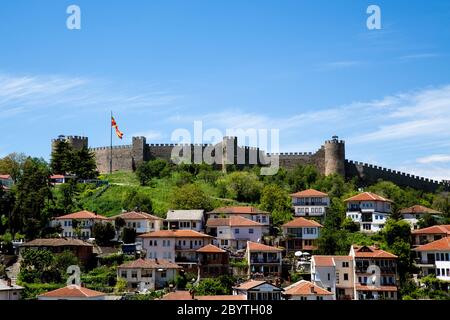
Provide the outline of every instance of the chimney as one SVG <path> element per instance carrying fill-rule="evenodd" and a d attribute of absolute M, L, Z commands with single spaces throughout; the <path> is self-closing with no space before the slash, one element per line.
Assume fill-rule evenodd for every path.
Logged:
<path fill-rule="evenodd" d="M 195 300 L 195 293 L 193 289 L 192 288 L 189 292 L 191 296 L 192 300 Z"/>
<path fill-rule="evenodd" d="M 312 285 L 310 288 L 312 294 L 315 294 L 316 293 L 315 290 L 314 286 Z"/>

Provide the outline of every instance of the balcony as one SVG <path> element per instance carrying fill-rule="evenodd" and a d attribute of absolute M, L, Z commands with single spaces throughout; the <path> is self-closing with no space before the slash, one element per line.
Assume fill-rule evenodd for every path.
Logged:
<path fill-rule="evenodd" d="M 293 202 L 293 205 L 296 206 L 327 206 L 329 205 L 325 202 Z"/>
<path fill-rule="evenodd" d="M 251 263 L 256 264 L 271 264 L 271 263 L 275 264 L 279 264 L 281 261 L 281 259 L 277 258 L 272 259 L 268 258 L 264 259 L 265 258 L 251 258 L 250 261 Z"/>

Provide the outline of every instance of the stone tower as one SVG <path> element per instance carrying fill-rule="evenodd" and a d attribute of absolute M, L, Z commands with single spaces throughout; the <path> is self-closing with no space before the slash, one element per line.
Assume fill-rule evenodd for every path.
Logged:
<path fill-rule="evenodd" d="M 331 140 L 326 140 L 324 146 L 325 156 L 325 175 L 335 174 L 336 173 L 341 175 L 345 177 L 345 143 L 343 140 L 339 140 L 337 136 L 333 136 Z"/>
<path fill-rule="evenodd" d="M 221 155 L 222 168 L 223 172 L 226 172 L 226 165 L 233 164 L 237 164 L 237 147 L 238 149 L 237 141 L 237 137 L 232 137 L 226 136 L 223 138 L 222 145 L 222 157 Z"/>
<path fill-rule="evenodd" d="M 141 136 L 142 137 L 132 137 L 132 150 L 131 148 L 132 164 L 133 170 L 135 170 L 137 166 L 141 163 L 146 160 L 146 155 L 145 151 L 146 145 L 146 138 Z"/>
<path fill-rule="evenodd" d="M 58 138 L 52 140 L 52 152 L 56 146 L 60 141 L 64 141 L 68 143 L 74 150 L 79 150 L 83 148 L 84 147 L 88 148 L 88 139 L 87 137 L 77 136 L 69 136 L 59 135 Z"/>

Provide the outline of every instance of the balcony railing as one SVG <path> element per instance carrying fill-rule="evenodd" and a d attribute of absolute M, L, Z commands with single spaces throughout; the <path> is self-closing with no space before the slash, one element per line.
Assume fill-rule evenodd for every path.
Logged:
<path fill-rule="evenodd" d="M 325 202 L 293 202 L 293 205 L 296 206 L 327 206 L 329 205 Z"/>
<path fill-rule="evenodd" d="M 252 263 L 277 263 L 279 264 L 281 260 L 279 259 L 265 259 L 251 258 L 250 261 Z"/>

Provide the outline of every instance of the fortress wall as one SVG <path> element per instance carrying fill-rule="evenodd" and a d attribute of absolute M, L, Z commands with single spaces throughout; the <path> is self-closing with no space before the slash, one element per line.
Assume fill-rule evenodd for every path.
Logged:
<path fill-rule="evenodd" d="M 435 192 L 439 187 L 444 186 L 440 182 L 425 178 L 416 176 L 409 174 L 364 163 L 349 160 L 345 160 L 346 179 L 350 179 L 357 177 L 360 183 L 364 185 L 376 183 L 378 180 L 390 181 L 402 187 L 410 187 L 423 190 L 429 192 Z"/>
<path fill-rule="evenodd" d="M 124 146 L 119 146 L 113 147 L 112 151 L 113 167 L 112 166 L 113 171 L 129 171 L 133 170 L 134 166 L 134 159 L 132 156 L 132 148 L 129 144 Z M 101 147 L 99 148 L 92 148 L 91 151 L 93 151 L 95 155 L 97 166 L 97 170 L 101 173 L 108 173 L 110 164 L 110 147 Z"/>

